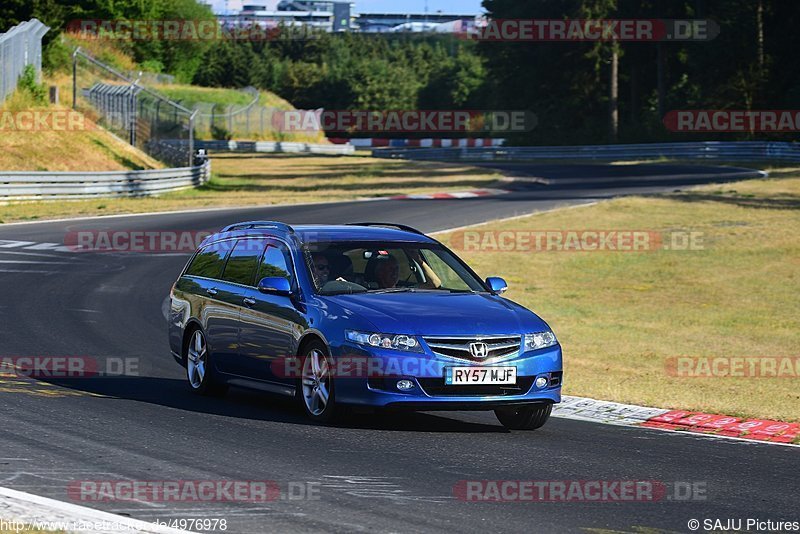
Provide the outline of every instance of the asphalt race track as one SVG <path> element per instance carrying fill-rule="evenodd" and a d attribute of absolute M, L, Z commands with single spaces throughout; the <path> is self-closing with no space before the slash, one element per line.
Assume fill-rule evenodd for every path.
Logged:
<path fill-rule="evenodd" d="M 30 379 L 0 381 L 0 485 L 146 520 L 177 518 L 226 518 L 231 532 L 465 531 L 576 532 L 591 528 L 630 532 L 686 532 L 689 518 L 797 520 L 798 449 L 612 426 L 555 418 L 542 429 L 533 433 L 504 431 L 492 413 L 404 414 L 391 417 L 358 416 L 337 427 L 313 426 L 287 401 L 236 389 L 223 399 L 200 398 L 189 393 L 181 369 L 169 355 L 162 304 L 188 255 L 65 252 L 53 249 L 73 230 L 207 230 L 240 220 L 276 219 L 291 223 L 338 223 L 365 220 L 407 223 L 429 232 L 499 218 L 630 194 L 671 190 L 693 184 L 730 179 L 731 168 L 689 166 L 499 165 L 514 174 L 540 177 L 550 185 L 522 181 L 512 193 L 491 198 L 426 201 L 399 200 L 261 208 L 1 226 L 0 264 L 0 356 L 79 355 L 100 358 L 138 358 L 140 377 L 61 380 L 58 384 Z M 465 502 L 454 497 L 453 487 L 461 480 L 639 480 L 702 484 L 708 497 L 697 501 L 516 503 Z M 318 484 L 319 499 L 282 499 L 264 504 L 232 503 L 78 502 L 69 498 L 66 487 L 75 480 L 273 480 L 285 487 L 289 482 Z M 27 241 L 34 245 L 3 247 L 10 241 Z"/>

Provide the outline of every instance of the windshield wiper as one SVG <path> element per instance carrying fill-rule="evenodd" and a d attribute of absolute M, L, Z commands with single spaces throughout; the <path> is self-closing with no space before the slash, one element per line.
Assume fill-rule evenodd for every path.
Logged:
<path fill-rule="evenodd" d="M 368 292 L 366 289 L 345 289 L 341 290 L 321 291 L 319 294 L 323 296 L 334 296 L 341 295 L 360 294 Z"/>
<path fill-rule="evenodd" d="M 400 287 L 398 288 L 388 288 L 372 290 L 369 290 L 369 293 L 373 294 L 388 293 L 411 292 L 415 292 L 417 288 L 407 287 Z"/>

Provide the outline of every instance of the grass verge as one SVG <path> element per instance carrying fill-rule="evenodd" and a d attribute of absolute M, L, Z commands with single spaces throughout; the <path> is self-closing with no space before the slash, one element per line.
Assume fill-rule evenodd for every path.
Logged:
<path fill-rule="evenodd" d="M 55 218 L 207 208 L 349 200 L 366 197 L 373 198 L 415 193 L 465 190 L 493 185 L 500 177 L 495 171 L 458 164 L 402 161 L 355 156 L 345 157 L 308 157 L 285 155 L 246 154 L 218 154 L 212 157 L 213 179 L 203 187 L 154 197 L 18 203 L 0 206 L 0 222 L 7 222 Z"/>
<path fill-rule="evenodd" d="M 162 164 L 103 129 L 96 126 L 89 117 L 74 112 L 64 105 L 45 105 L 36 102 L 22 91 L 17 91 L 0 107 L 1 129 L 6 128 L 10 131 L 0 131 L 0 171 L 103 171 L 162 168 Z M 24 113 L 32 116 L 34 112 L 46 117 L 48 113 L 59 114 L 66 126 L 65 114 L 73 113 L 82 118 L 76 126 L 38 129 L 21 127 L 34 121 L 30 118 L 22 119 Z M 13 128 L 18 123 L 20 128 Z"/>
<path fill-rule="evenodd" d="M 10 528 L 0 527 L 0 534 L 39 534 L 43 533 L 54 534 L 65 534 L 65 530 L 48 530 L 37 528 L 20 528 L 18 527 L 27 522 L 20 522 L 19 525 L 14 528 Z M 9 525 L 17 525 L 16 522 L 3 519 L 0 519 L 0 524 Z"/>
<path fill-rule="evenodd" d="M 478 231 L 623 230 L 702 233 L 702 250 L 656 250 L 644 252 L 584 251 L 499 252 L 490 246 L 467 252 L 452 233 L 440 236 L 483 275 L 501 275 L 509 281 L 508 297 L 532 309 L 546 319 L 560 338 L 565 352 L 565 393 L 626 403 L 800 422 L 800 377 L 766 378 L 713 377 L 689 378 L 675 376 L 667 369 L 670 357 L 800 357 L 800 176 L 790 178 L 755 180 L 698 188 L 665 196 L 624 198 L 582 208 L 545 213 L 470 229 Z"/>

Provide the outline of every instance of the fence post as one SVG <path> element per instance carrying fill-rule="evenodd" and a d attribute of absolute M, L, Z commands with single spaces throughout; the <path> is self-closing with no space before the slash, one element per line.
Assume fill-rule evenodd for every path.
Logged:
<path fill-rule="evenodd" d="M 194 128 L 195 118 L 198 112 L 197 110 L 194 110 L 189 118 L 189 167 L 193 166 L 194 150 Z"/>
<path fill-rule="evenodd" d="M 72 96 L 72 105 L 73 109 L 77 109 L 77 61 L 78 61 L 77 57 L 81 47 L 77 47 L 73 54 L 73 73 Z"/>

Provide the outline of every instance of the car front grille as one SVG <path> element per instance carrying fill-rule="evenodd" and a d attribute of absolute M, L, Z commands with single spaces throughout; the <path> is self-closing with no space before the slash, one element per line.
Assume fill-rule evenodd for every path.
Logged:
<path fill-rule="evenodd" d="M 519 354 L 521 340 L 521 336 L 486 336 L 464 337 L 424 337 L 425 341 L 434 353 L 441 356 L 472 362 L 479 362 L 494 361 L 501 358 L 506 358 Z M 485 356 L 480 355 L 480 350 L 476 356 L 471 348 L 473 344 L 485 344 Z"/>
<path fill-rule="evenodd" d="M 446 385 L 443 378 L 418 378 L 417 380 L 426 394 L 433 397 L 438 396 L 501 396 L 522 395 L 528 393 L 532 386 L 535 376 L 528 376 L 526 377 L 517 377 L 517 383 L 506 385 Z"/>

